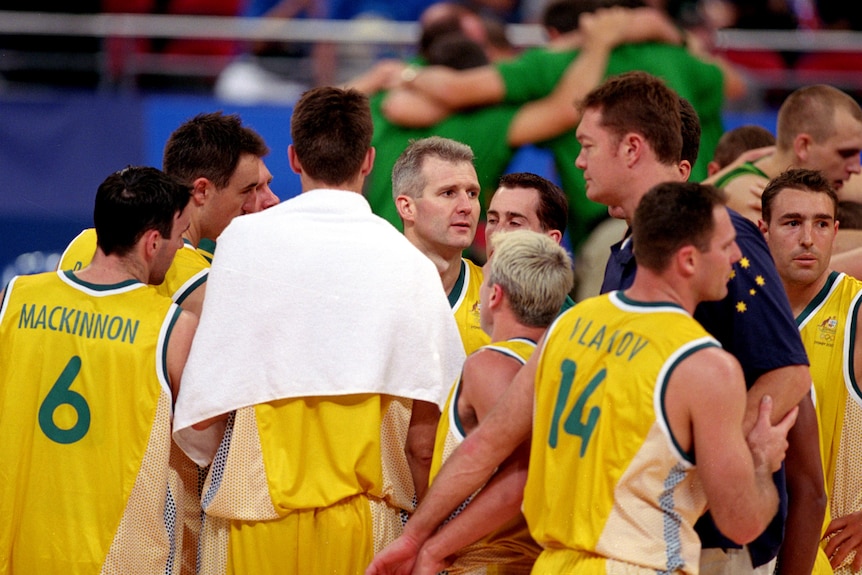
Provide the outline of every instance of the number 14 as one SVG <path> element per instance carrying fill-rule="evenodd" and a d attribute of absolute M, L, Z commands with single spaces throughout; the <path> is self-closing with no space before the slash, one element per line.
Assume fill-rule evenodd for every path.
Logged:
<path fill-rule="evenodd" d="M 601 409 L 597 406 L 591 407 L 585 422 L 582 420 L 584 409 L 589 398 L 604 380 L 606 376 L 606 368 L 595 374 L 578 397 L 571 411 L 563 424 L 563 432 L 581 438 L 580 458 L 584 456 L 593 432 L 601 414 Z M 577 369 L 576 363 L 571 360 L 567 359 L 562 362 L 560 367 L 562 376 L 553 415 L 548 442 L 551 448 L 556 448 L 558 441 L 558 430 L 563 413 L 569 397 Z"/>

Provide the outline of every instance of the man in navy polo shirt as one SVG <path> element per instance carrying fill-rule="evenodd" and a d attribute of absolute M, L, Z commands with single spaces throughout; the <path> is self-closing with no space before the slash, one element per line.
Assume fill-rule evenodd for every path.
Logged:
<path fill-rule="evenodd" d="M 719 302 L 700 304 L 694 316 L 741 362 L 749 391 L 745 425 L 747 430 L 754 423 L 760 398 L 767 393 L 776 399 L 774 417 L 780 418 L 795 405 L 800 404 L 799 418 L 789 437 L 787 489 L 783 471 L 774 477 L 782 498 L 781 509 L 769 528 L 759 538 L 742 549 L 719 533 L 707 514 L 697 525 L 702 542 L 701 573 L 771 573 L 782 542 L 785 520 L 794 534 L 794 562 L 786 561 L 782 569 L 813 564 L 824 508 L 822 473 L 819 467 L 816 422 L 808 394 L 811 384 L 807 357 L 769 251 L 757 227 L 731 209 L 730 214 L 743 255 L 728 286 L 729 295 Z M 588 198 L 607 205 L 612 216 L 630 221 L 641 198 L 653 185 L 666 181 L 685 181 L 688 171 L 680 168 L 683 134 L 678 95 L 654 77 L 639 71 L 613 77 L 586 97 L 577 136 L 582 148 L 576 165 L 584 171 Z M 612 248 L 602 288 L 603 292 L 630 287 L 636 268 L 629 234 Z M 792 493 L 809 495 L 795 497 L 788 517 L 787 494 L 792 485 Z"/>

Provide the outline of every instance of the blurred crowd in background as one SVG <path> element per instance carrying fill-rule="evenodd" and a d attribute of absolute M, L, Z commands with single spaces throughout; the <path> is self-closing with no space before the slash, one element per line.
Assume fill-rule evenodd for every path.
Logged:
<path fill-rule="evenodd" d="M 411 55 L 387 45 L 384 37 L 379 46 L 267 41 L 253 42 L 231 39 L 54 37 L 43 34 L 20 35 L 0 35 L 0 76 L 6 89 L 37 84 L 84 87 L 105 85 L 106 69 L 117 68 L 131 54 L 191 58 L 186 67 L 191 73 L 161 73 L 164 60 L 159 60 L 155 70 L 143 68 L 123 80 L 137 89 L 198 91 L 209 92 L 222 89 L 230 96 L 234 85 L 253 83 L 266 87 L 269 100 L 294 101 L 300 92 L 312 86 L 342 83 L 360 73 L 382 58 Z M 3 3 L 3 10 L 45 13 L 199 15 L 378 22 L 416 22 L 433 0 L 88 0 L 72 3 L 49 0 L 9 0 Z M 707 50 L 716 51 L 711 39 L 722 29 L 763 30 L 862 30 L 862 3 L 825 0 L 629 0 L 628 5 L 645 3 L 666 11 L 681 28 L 695 32 Z M 722 56 L 750 72 L 830 69 L 846 72 L 862 71 L 862 54 L 851 50 L 810 53 L 781 50 L 737 50 L 724 46 Z M 484 18 L 486 29 L 497 34 L 489 40 L 516 50 L 508 41 L 505 27 L 510 24 L 542 24 L 551 0 L 460 0 L 456 1 Z"/>

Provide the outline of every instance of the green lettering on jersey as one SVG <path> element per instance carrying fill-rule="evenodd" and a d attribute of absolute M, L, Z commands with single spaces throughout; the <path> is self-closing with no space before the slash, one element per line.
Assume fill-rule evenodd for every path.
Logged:
<path fill-rule="evenodd" d="M 83 396 L 70 388 L 80 371 L 81 367 L 81 357 L 73 356 L 69 361 L 41 404 L 38 414 L 39 425 L 45 435 L 51 440 L 57 443 L 66 444 L 77 442 L 85 436 L 89 429 L 91 417 L 89 405 Z M 59 427 L 54 420 L 54 414 L 61 405 L 68 405 L 75 411 L 77 418 L 73 426 L 66 429 Z"/>

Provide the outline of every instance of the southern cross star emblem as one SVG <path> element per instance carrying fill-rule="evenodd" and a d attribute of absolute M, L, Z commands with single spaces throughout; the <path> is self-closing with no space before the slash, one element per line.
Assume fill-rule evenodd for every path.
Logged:
<path fill-rule="evenodd" d="M 765 279 L 762 274 L 757 274 L 755 270 L 751 268 L 751 261 L 746 257 L 742 257 L 731 273 L 730 280 L 734 280 L 744 282 L 747 289 L 748 298 L 741 299 L 735 304 L 735 308 L 738 313 L 745 313 L 750 307 L 751 301 L 757 294 L 760 288 L 764 287 L 766 283 Z M 743 290 L 739 293 L 745 293 Z"/>

